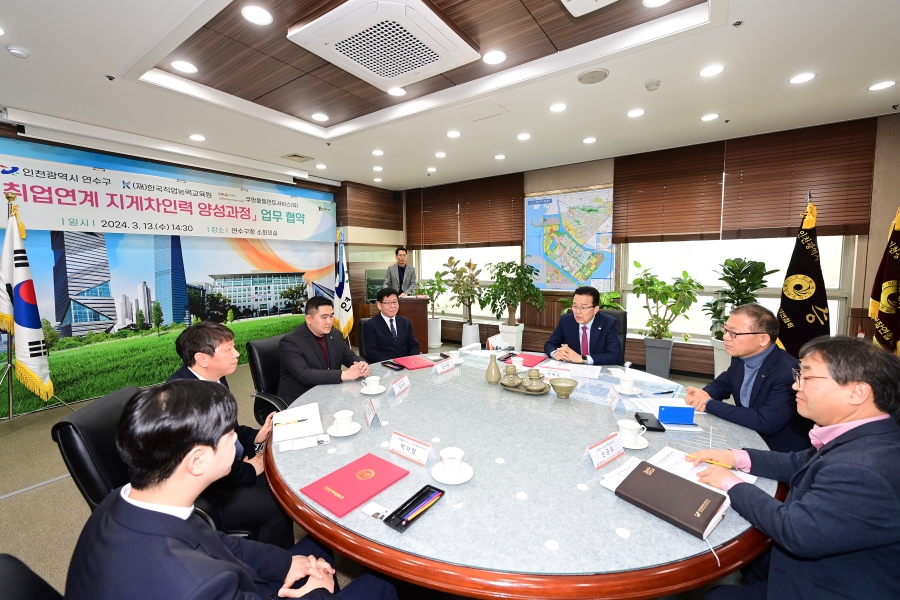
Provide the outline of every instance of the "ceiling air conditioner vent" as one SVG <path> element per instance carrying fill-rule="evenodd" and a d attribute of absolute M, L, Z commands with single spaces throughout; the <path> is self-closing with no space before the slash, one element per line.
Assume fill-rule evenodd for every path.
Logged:
<path fill-rule="evenodd" d="M 447 71 L 480 58 L 477 45 L 460 29 L 432 5 L 421 0 L 349 0 L 326 14 L 293 25 L 288 32 L 288 39 L 348 72 L 385 91 L 397 87 L 402 87 Z"/>
<path fill-rule="evenodd" d="M 300 163 L 314 160 L 313 157 L 306 156 L 301 154 L 293 153 L 282 156 L 282 158 Z"/>

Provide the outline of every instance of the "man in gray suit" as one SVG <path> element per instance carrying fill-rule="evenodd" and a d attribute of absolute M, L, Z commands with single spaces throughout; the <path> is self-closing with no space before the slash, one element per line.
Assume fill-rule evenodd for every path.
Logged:
<path fill-rule="evenodd" d="M 395 255 L 397 258 L 397 264 L 389 266 L 383 284 L 383 288 L 390 288 L 400 291 L 399 297 L 414 296 L 417 288 L 417 275 L 414 267 L 407 264 L 407 251 L 405 247 L 400 247 L 395 250 Z"/>
<path fill-rule="evenodd" d="M 332 301 L 321 296 L 313 296 L 305 303 L 306 322 L 284 336 L 279 345 L 281 375 L 277 395 L 289 403 L 317 385 L 326 384 L 337 384 L 369 375 L 369 365 L 351 350 L 338 331 L 333 331 L 334 313 Z M 342 365 L 349 369 L 342 370 Z"/>

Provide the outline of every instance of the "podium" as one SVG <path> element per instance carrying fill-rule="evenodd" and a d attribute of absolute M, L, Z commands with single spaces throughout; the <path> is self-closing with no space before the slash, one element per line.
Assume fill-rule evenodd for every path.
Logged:
<path fill-rule="evenodd" d="M 401 297 L 398 315 L 403 316 L 411 321 L 413 328 L 414 336 L 419 344 L 422 354 L 428 353 L 428 299 L 424 297 Z M 358 318 L 376 317 L 380 314 L 376 304 L 354 305 L 355 312 L 358 305 Z"/>

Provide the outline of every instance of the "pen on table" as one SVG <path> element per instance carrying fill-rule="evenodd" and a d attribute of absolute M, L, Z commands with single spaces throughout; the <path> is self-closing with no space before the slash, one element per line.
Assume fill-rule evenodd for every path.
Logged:
<path fill-rule="evenodd" d="M 660 395 L 664 394 L 675 393 L 675 390 L 671 390 L 667 391 L 662 391 L 654 392 L 654 395 Z"/>
<path fill-rule="evenodd" d="M 442 495 L 442 493 L 435 493 L 432 497 L 428 499 L 425 503 L 407 515 L 404 519 L 402 525 L 412 521 L 415 518 L 424 512 L 439 499 Z"/>
<path fill-rule="evenodd" d="M 309 420 L 307 419 L 299 419 L 301 420 L 288 421 L 284 422 L 274 423 L 274 425 L 278 426 L 282 425 L 295 424 L 303 422 Z"/>
<path fill-rule="evenodd" d="M 719 466 L 729 469 L 733 469 L 734 467 L 730 465 L 707 459 L 701 459 L 701 463 L 702 462 Z M 687 458 L 693 459 L 696 457 L 693 455 L 688 455 Z"/>
<path fill-rule="evenodd" d="M 415 508 L 407 513 L 403 520 L 408 520 L 412 515 L 422 508 L 432 500 L 441 495 L 441 492 L 434 492 L 420 504 Z"/>

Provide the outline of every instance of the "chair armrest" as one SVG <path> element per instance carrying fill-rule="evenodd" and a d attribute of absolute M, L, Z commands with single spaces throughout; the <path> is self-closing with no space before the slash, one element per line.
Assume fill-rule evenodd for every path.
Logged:
<path fill-rule="evenodd" d="M 264 424 L 267 417 L 271 412 L 279 412 L 287 408 L 287 404 L 280 398 L 276 395 L 264 392 L 257 392 L 251 395 L 254 400 L 254 414 L 255 418 L 260 425 Z"/>

